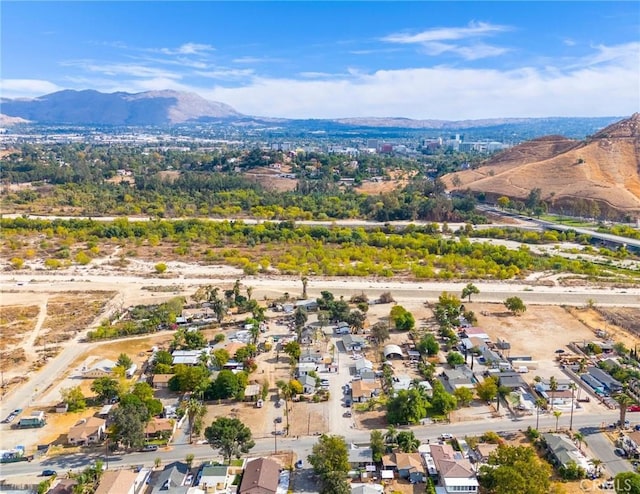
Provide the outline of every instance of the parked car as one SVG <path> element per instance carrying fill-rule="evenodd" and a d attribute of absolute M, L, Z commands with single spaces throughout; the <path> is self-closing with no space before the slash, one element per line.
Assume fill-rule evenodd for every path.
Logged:
<path fill-rule="evenodd" d="M 42 471 L 41 476 L 46 477 L 54 476 L 58 474 L 57 473 L 55 470 L 50 469 L 46 469 Z"/>
<path fill-rule="evenodd" d="M 296 461 L 295 466 L 296 469 L 301 469 L 303 466 L 303 460 L 299 459 L 301 460 Z"/>
<path fill-rule="evenodd" d="M 443 440 L 449 440 L 453 439 L 454 436 L 452 434 L 448 433 L 444 433 L 439 437 Z"/>
<path fill-rule="evenodd" d="M 282 417 L 278 416 L 280 417 L 276 417 L 274 420 L 275 423 L 282 423 Z"/>
<path fill-rule="evenodd" d="M 614 452 L 617 456 L 623 457 L 626 457 L 627 455 L 625 450 L 621 448 L 616 448 L 615 447 Z"/>
<path fill-rule="evenodd" d="M 146 444 L 141 450 L 141 451 L 146 452 L 156 451 L 158 450 L 158 446 L 154 444 Z"/>

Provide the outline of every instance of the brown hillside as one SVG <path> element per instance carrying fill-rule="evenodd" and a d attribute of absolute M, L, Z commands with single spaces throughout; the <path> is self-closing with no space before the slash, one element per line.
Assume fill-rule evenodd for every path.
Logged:
<path fill-rule="evenodd" d="M 584 141 L 575 141 L 558 136 L 550 136 L 523 143 L 493 157 L 476 170 L 466 170 L 445 176 L 443 179 L 449 190 L 484 192 L 489 197 L 506 196 L 513 199 L 525 200 L 532 189 L 540 188 L 541 197 L 551 209 L 571 210 L 578 201 L 596 203 L 603 216 L 614 217 L 630 214 L 640 215 L 640 113 L 606 128 Z"/>

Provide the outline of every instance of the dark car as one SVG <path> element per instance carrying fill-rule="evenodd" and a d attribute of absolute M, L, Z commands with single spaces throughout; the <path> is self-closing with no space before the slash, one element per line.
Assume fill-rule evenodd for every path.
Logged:
<path fill-rule="evenodd" d="M 153 444 L 147 444 L 149 445 L 145 445 L 141 450 L 141 451 L 146 452 L 156 451 L 158 450 L 158 446 Z"/>
<path fill-rule="evenodd" d="M 50 469 L 47 469 L 42 471 L 41 476 L 47 477 L 54 476 L 58 473 L 54 470 Z"/>
<path fill-rule="evenodd" d="M 565 350 L 561 349 L 558 349 L 554 352 L 558 354 L 565 353 Z"/>
<path fill-rule="evenodd" d="M 625 457 L 627 456 L 626 451 L 621 448 L 615 448 L 614 451 L 615 454 L 621 457 Z"/>

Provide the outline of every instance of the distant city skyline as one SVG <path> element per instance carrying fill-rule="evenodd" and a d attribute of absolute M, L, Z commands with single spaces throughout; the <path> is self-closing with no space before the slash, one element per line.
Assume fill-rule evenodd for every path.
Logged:
<path fill-rule="evenodd" d="M 259 2 L 129 2 L 121 1 L 69 2 L 26 2 L 4 0 L 1 9 L 1 47 L 0 95 L 7 98 L 35 97 L 64 89 L 136 92 L 167 89 L 194 92 L 210 100 L 223 102 L 247 115 L 294 118 L 395 117 L 453 120 L 519 117 L 630 115 L 640 110 L 640 3 L 632 1 L 448 2 L 319 1 Z"/>

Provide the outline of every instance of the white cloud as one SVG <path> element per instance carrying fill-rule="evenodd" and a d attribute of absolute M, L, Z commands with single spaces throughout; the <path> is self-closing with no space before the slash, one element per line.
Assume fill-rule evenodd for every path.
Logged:
<path fill-rule="evenodd" d="M 603 57 L 617 61 L 604 67 L 589 65 L 588 61 L 573 69 L 551 66 L 544 68 L 523 67 L 518 69 L 505 71 L 494 69 L 466 69 L 443 67 L 382 70 L 367 74 L 355 72 L 329 80 L 318 79 L 302 80 L 279 78 L 255 78 L 251 84 L 244 87 L 232 88 L 216 87 L 199 91 L 203 96 L 229 104 L 244 114 L 298 118 L 331 118 L 357 116 L 398 116 L 420 119 L 472 119 L 498 117 L 593 116 L 628 115 L 640 109 L 640 76 L 632 55 L 633 51 L 614 47 L 603 50 L 599 48 L 592 58 Z M 612 53 L 626 52 L 628 58 L 613 57 Z"/>
<path fill-rule="evenodd" d="M 169 55 L 198 55 L 210 52 L 216 50 L 213 46 L 206 44 L 202 44 L 189 42 L 181 45 L 177 48 L 163 48 L 159 49 L 160 52 Z"/>
<path fill-rule="evenodd" d="M 4 79 L 0 81 L 0 96 L 7 98 L 28 98 L 40 96 L 61 90 L 62 88 L 54 83 L 45 80 L 31 79 Z"/>
<path fill-rule="evenodd" d="M 381 38 L 382 41 L 393 43 L 408 44 L 420 44 L 448 40 L 457 40 L 489 35 L 510 30 L 509 26 L 495 25 L 483 22 L 470 22 L 467 27 L 436 28 L 423 31 L 415 34 L 403 33 L 396 33 Z"/>
<path fill-rule="evenodd" d="M 67 66 L 76 67 L 89 72 L 98 73 L 113 77 L 118 76 L 129 76 L 143 78 L 153 78 L 180 79 L 184 76 L 179 73 L 170 71 L 163 69 L 146 65 L 130 63 L 100 63 L 92 61 L 81 60 L 77 61 L 62 62 L 62 66 Z"/>
<path fill-rule="evenodd" d="M 245 56 L 243 57 L 239 57 L 232 60 L 233 63 L 240 64 L 246 64 L 267 63 L 282 62 L 284 59 L 268 57 L 263 57 Z"/>
<path fill-rule="evenodd" d="M 227 80 L 238 79 L 246 78 L 251 76 L 255 73 L 253 69 L 239 69 L 221 68 L 216 69 L 208 71 L 196 71 L 195 74 L 204 77 L 215 79 Z"/>

